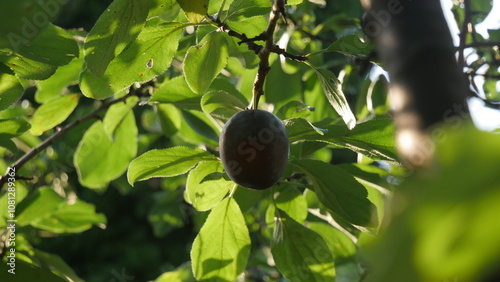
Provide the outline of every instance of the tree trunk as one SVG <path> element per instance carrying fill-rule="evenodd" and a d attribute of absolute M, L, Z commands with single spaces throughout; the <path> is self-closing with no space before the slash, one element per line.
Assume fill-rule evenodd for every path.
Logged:
<path fill-rule="evenodd" d="M 372 0 L 365 15 L 364 27 L 365 33 L 375 41 L 380 58 L 384 67 L 389 73 L 391 89 L 390 100 L 394 115 L 397 131 L 396 136 L 398 149 L 404 161 L 410 168 L 427 166 L 431 163 L 434 147 L 432 139 L 434 134 L 433 129 L 436 124 L 443 122 L 453 123 L 456 127 L 468 114 L 466 100 L 467 88 L 464 78 L 455 58 L 455 48 L 439 0 L 414 1 L 410 0 Z"/>

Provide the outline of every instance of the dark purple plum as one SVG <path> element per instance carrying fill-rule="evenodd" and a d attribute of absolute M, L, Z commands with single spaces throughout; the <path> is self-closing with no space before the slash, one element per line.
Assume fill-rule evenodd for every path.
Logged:
<path fill-rule="evenodd" d="M 220 157 L 225 170 L 229 177 L 236 183 L 244 187 L 259 190 L 267 189 L 277 183 L 283 174 L 287 165 L 289 154 L 289 142 L 286 130 L 282 123 L 276 116 L 269 112 L 257 109 L 243 111 L 236 114 L 229 119 L 221 131 L 219 142 Z"/>

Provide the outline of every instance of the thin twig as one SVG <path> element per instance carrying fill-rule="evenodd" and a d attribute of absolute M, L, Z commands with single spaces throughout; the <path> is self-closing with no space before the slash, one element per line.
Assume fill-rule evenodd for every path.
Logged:
<path fill-rule="evenodd" d="M 137 92 L 131 89 L 129 93 L 122 97 L 102 104 L 96 109 L 90 113 L 83 117 L 68 124 L 48 137 L 41 143 L 27 152 L 7 168 L 7 171 L 0 180 L 0 190 L 6 182 L 8 177 L 8 172 L 12 169 L 17 172 L 23 165 L 49 146 L 54 143 L 54 141 L 68 132 L 79 125 L 90 119 L 98 117 L 99 113 L 114 104 L 125 101 L 129 96 L 137 95 Z"/>
<path fill-rule="evenodd" d="M 462 24 L 460 36 L 460 40 L 458 50 L 459 54 L 458 55 L 458 63 L 461 71 L 462 70 L 463 70 L 464 65 L 465 65 L 464 52 L 466 42 L 468 33 L 469 33 L 469 27 L 471 24 L 471 18 L 472 14 L 471 13 L 470 0 L 464 0 L 463 5 L 464 3 L 464 20 Z"/>
<path fill-rule="evenodd" d="M 466 48 L 479 48 L 484 47 L 482 48 L 496 47 L 500 47 L 500 42 L 496 41 L 492 41 L 488 42 L 476 42 L 469 44 L 464 44 L 463 46 L 464 50 Z"/>

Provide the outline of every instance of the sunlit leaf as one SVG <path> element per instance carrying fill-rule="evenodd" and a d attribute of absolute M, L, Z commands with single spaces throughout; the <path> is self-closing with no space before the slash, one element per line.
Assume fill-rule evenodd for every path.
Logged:
<path fill-rule="evenodd" d="M 280 192 L 274 201 L 276 203 L 276 207 L 283 211 L 297 222 L 302 224 L 306 220 L 308 212 L 307 209 L 307 202 L 305 198 L 299 190 L 294 186 L 289 184 L 285 186 Z M 272 213 L 274 217 L 274 206 L 269 206 L 272 208 Z"/>
<path fill-rule="evenodd" d="M 225 178 L 224 172 L 221 162 L 217 160 L 218 161 L 210 161 L 202 162 L 195 168 L 190 171 L 186 183 L 186 189 L 187 201 L 191 203 L 196 210 L 201 211 L 209 210 L 218 204 L 234 185 L 232 181 Z"/>
<path fill-rule="evenodd" d="M 352 56 L 366 55 L 373 50 L 373 46 L 366 42 L 361 41 L 358 35 L 346 35 L 339 38 L 327 48 L 325 50 L 329 51 L 333 51 L 341 53 L 345 55 Z"/>
<path fill-rule="evenodd" d="M 30 124 L 23 119 L 21 118 L 16 118 L 12 119 L 6 119 L 0 120 L 0 138 L 11 138 L 19 135 L 30 129 Z"/>
<path fill-rule="evenodd" d="M 317 75 L 320 83 L 323 89 L 323 91 L 331 105 L 342 118 L 349 129 L 355 128 L 356 123 L 356 118 L 352 112 L 343 92 L 342 87 L 339 81 L 331 71 L 324 69 L 319 69 L 310 64 L 311 63 L 306 62 L 306 64 L 313 68 Z"/>
<path fill-rule="evenodd" d="M 75 153 L 74 162 L 79 178 L 81 184 L 87 187 L 97 189 L 106 187 L 108 183 L 123 174 L 131 160 L 137 155 L 137 127 L 135 123 L 135 119 L 132 111 L 129 111 L 125 118 L 122 120 L 112 136 L 105 129 L 103 122 L 97 121 L 86 131 Z"/>
<path fill-rule="evenodd" d="M 240 15 L 244 15 L 246 17 L 250 17 L 264 14 L 265 13 L 269 13 L 270 11 L 269 7 L 272 5 L 270 1 L 266 0 L 234 0 L 229 7 L 227 12 L 227 16 L 228 20 L 233 20 L 231 19 Z"/>
<path fill-rule="evenodd" d="M 318 141 L 327 143 L 335 147 L 346 148 L 362 154 L 374 159 L 379 159 L 389 161 L 393 163 L 398 163 L 398 159 L 395 151 L 394 134 L 394 122 L 390 119 L 382 118 L 359 123 L 354 129 L 350 130 L 343 124 L 332 124 L 324 127 L 323 134 L 319 134 L 314 128 L 305 126 L 300 126 L 293 124 L 289 124 L 289 120 L 285 121 L 291 142 L 298 141 Z"/>
<path fill-rule="evenodd" d="M 78 84 L 79 75 L 83 68 L 84 60 L 82 56 L 81 58 L 77 58 L 71 61 L 69 64 L 59 67 L 53 75 L 48 79 L 37 82 L 37 92 L 35 98 L 38 103 L 43 103 L 61 94 L 65 88 L 69 85 Z"/>
<path fill-rule="evenodd" d="M 193 276 L 192 271 L 192 267 L 190 262 L 188 262 L 183 264 L 174 270 L 172 271 L 166 272 L 159 276 L 154 282 L 196 282 L 196 280 Z"/>
<path fill-rule="evenodd" d="M 84 47 L 85 49 L 85 61 L 87 65 L 87 69 L 95 75 L 99 77 L 103 76 L 110 62 L 122 52 L 128 44 L 134 40 L 141 30 L 148 14 L 149 9 L 152 4 L 151 0 L 116 0 L 103 12 L 92 29 L 87 36 Z"/>
<path fill-rule="evenodd" d="M 32 126 L 30 130 L 31 134 L 35 135 L 39 135 L 43 134 L 46 130 L 50 129 L 57 125 L 61 123 L 71 114 L 78 104 L 79 99 L 80 95 L 76 94 L 71 94 L 52 99 L 41 105 L 36 111 L 33 116 Z"/>
<path fill-rule="evenodd" d="M 42 80 L 48 78 L 55 73 L 57 67 L 37 61 L 26 58 L 19 54 L 5 49 L 0 49 L 0 62 L 5 64 L 7 66 L 20 78 L 38 80 Z"/>
<path fill-rule="evenodd" d="M 316 134 L 321 136 L 326 134 L 329 130 L 321 128 L 315 126 L 305 119 L 301 118 L 293 118 L 291 119 L 284 120 L 284 124 L 287 131 L 290 139 L 300 139 L 301 136 L 308 136 L 312 135 L 315 136 Z"/>
<path fill-rule="evenodd" d="M 93 225 L 106 223 L 106 217 L 102 214 L 96 213 L 94 205 L 78 200 L 74 203 L 66 203 L 62 205 L 53 213 L 49 217 L 45 217 L 41 219 L 31 223 L 31 225 L 37 228 L 56 233 L 78 233 L 90 229 Z"/>
<path fill-rule="evenodd" d="M 216 160 L 216 157 L 205 151 L 200 149 L 194 149 L 186 147 L 177 146 L 172 148 L 157 150 L 152 150 L 145 153 L 135 159 L 130 163 L 128 171 L 128 180 L 131 185 L 135 182 L 155 177 L 170 177 L 186 173 L 201 161 L 208 160 Z"/>
<path fill-rule="evenodd" d="M 200 101 L 201 97 L 190 89 L 184 77 L 182 76 L 178 76 L 171 79 L 156 90 L 150 100 L 152 102 L 169 103 L 173 104 L 178 107 L 186 109 L 200 109 Z"/>
<path fill-rule="evenodd" d="M 202 21 L 205 17 L 207 13 L 208 9 L 209 0 L 199 0 L 195 1 L 189 0 L 177 0 L 177 1 L 181 7 L 185 14 L 187 19 L 191 22 L 194 23 L 198 23 Z"/>
<path fill-rule="evenodd" d="M 209 87 L 212 82 L 220 72 L 226 65 L 228 60 L 228 44 L 225 33 L 219 32 L 211 32 L 205 36 L 199 44 L 188 49 L 184 62 L 184 72 L 187 83 L 193 92 L 200 94 L 203 94 Z"/>
<path fill-rule="evenodd" d="M 211 281 L 234 281 L 240 274 L 245 269 L 250 251 L 250 240 L 249 233 L 244 218 L 236 201 L 232 198 L 226 198 L 213 209 L 194 241 L 191 253 L 191 258 L 194 275 L 198 280 Z"/>
<path fill-rule="evenodd" d="M 102 99 L 109 97 L 127 88 L 135 82 L 143 82 L 148 81 L 164 72 L 169 66 L 177 49 L 179 37 L 182 31 L 182 25 L 173 23 L 144 27 L 135 41 L 130 44 L 114 59 L 109 64 L 107 69 L 102 77 L 97 77 L 88 70 L 84 71 L 81 75 L 80 80 L 80 86 L 84 95 L 91 98 Z"/>
<path fill-rule="evenodd" d="M 161 19 L 168 22 L 174 21 L 177 17 L 178 16 L 181 9 L 179 5 L 176 0 L 151 0 L 153 3 L 152 8 L 149 10 L 148 19 L 155 17 L 159 17 Z"/>
<path fill-rule="evenodd" d="M 40 220 L 51 215 L 56 211 L 63 205 L 65 204 L 66 200 L 59 195 L 53 190 L 47 187 L 39 188 L 33 192 L 18 205 L 16 210 L 17 216 L 16 214 L 17 225 L 22 226 L 27 225 Z"/>
<path fill-rule="evenodd" d="M 102 121 L 104 130 L 112 139 L 115 133 L 115 132 L 122 121 L 126 118 L 128 114 L 131 110 L 137 103 L 139 99 L 135 96 L 130 96 L 132 97 L 128 97 L 124 103 L 118 103 L 111 106 L 106 113 L 105 117 Z"/>
<path fill-rule="evenodd" d="M 299 101 L 291 101 L 279 108 L 279 109 L 276 114 L 281 120 L 296 118 L 305 118 L 310 115 L 313 110 L 314 112 L 314 107 L 311 107 Z"/>
<path fill-rule="evenodd" d="M 225 122 L 231 117 L 238 112 L 243 111 L 247 105 L 241 100 L 237 96 L 231 95 L 224 91 L 219 91 L 217 92 L 210 92 L 204 95 L 201 100 L 201 105 L 204 112 L 211 115 L 216 118 L 221 120 Z"/>

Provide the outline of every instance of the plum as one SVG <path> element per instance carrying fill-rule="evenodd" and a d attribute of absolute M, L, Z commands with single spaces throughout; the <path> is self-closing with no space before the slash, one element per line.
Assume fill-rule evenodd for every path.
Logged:
<path fill-rule="evenodd" d="M 254 109 L 240 112 L 231 117 L 222 129 L 219 142 L 220 157 L 224 168 L 229 177 L 236 183 L 244 187 L 259 190 L 267 189 L 277 183 L 283 174 L 287 165 L 289 154 L 289 142 L 286 130 L 279 118 L 269 112 L 262 110 Z"/>

